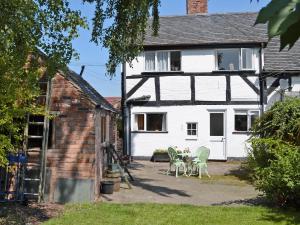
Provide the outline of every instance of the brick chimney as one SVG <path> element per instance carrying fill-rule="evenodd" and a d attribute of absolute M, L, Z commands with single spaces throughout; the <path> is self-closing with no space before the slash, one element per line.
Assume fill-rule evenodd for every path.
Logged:
<path fill-rule="evenodd" d="M 197 14 L 204 14 L 208 12 L 208 0 L 186 0 L 186 5 L 187 13 L 188 15 Z"/>

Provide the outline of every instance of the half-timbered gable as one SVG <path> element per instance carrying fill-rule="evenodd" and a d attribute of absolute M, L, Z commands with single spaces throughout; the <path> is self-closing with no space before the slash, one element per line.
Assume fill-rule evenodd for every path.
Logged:
<path fill-rule="evenodd" d="M 296 95 L 300 90 L 300 44 L 296 43 L 293 49 L 279 52 L 279 39 L 274 39 L 268 42 L 266 25 L 254 25 L 258 13 L 226 13 L 224 14 L 197 14 L 182 16 L 161 17 L 159 35 L 153 38 L 149 29 L 144 45 L 144 50 L 131 65 L 125 64 L 123 71 L 124 80 L 123 91 L 124 113 L 128 113 L 127 122 L 127 152 L 133 156 L 140 157 L 151 156 L 154 150 L 174 146 L 182 148 L 188 147 L 193 151 L 204 144 L 211 148 L 211 159 L 225 160 L 229 158 L 246 157 L 245 141 L 249 138 L 250 129 L 256 118 L 264 112 L 271 104 L 281 99 L 284 93 Z"/>

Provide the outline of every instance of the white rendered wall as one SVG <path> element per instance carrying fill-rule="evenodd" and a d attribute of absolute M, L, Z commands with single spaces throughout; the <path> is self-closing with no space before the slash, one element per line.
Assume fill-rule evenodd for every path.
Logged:
<path fill-rule="evenodd" d="M 232 76 L 231 79 L 231 96 L 233 101 L 244 101 L 242 100 L 249 101 L 259 101 L 259 96 L 241 77 L 237 76 Z M 257 77 L 248 77 L 247 79 L 259 89 L 259 78 Z"/>
<path fill-rule="evenodd" d="M 186 50 L 182 51 L 182 71 L 187 72 L 211 72 L 215 70 L 216 69 L 215 60 L 215 51 L 213 50 Z"/>
<path fill-rule="evenodd" d="M 226 101 L 226 78 L 222 76 L 198 76 L 200 77 L 195 77 L 195 99 L 201 101 Z"/>
<path fill-rule="evenodd" d="M 216 70 L 216 62 L 215 49 L 197 49 L 193 50 L 181 50 L 181 64 L 183 72 L 211 72 Z M 132 63 L 132 68 L 127 62 L 126 67 L 126 75 L 128 76 L 140 74 L 144 71 L 145 64 L 144 53 L 141 53 Z M 254 47 L 253 52 L 254 52 L 253 57 L 253 67 L 257 74 L 259 71 L 259 49 Z"/>
<path fill-rule="evenodd" d="M 186 76 L 178 76 L 171 77 L 173 76 L 170 76 L 166 77 L 160 77 L 160 86 L 161 100 L 191 100 L 191 96 L 190 77 Z"/>
<path fill-rule="evenodd" d="M 132 122 L 131 126 L 134 130 L 134 113 L 153 112 L 167 112 L 167 127 L 168 133 L 137 133 L 133 132 L 131 135 L 131 151 L 133 156 L 152 156 L 154 150 L 163 148 L 164 150 L 170 146 L 176 146 L 180 148 L 184 148 L 188 147 L 193 152 L 199 147 L 204 145 L 210 147 L 209 140 L 209 114 L 208 110 L 218 110 L 222 109 L 226 110 L 226 127 L 227 153 L 227 157 L 246 157 L 247 153 L 245 149 L 245 141 L 250 137 L 246 134 L 233 134 L 234 128 L 234 109 L 248 109 L 259 110 L 258 106 L 244 106 L 240 105 L 234 106 L 221 106 L 223 105 L 209 106 L 200 105 L 196 106 L 177 106 L 155 107 L 133 107 L 132 110 L 131 120 Z M 198 137 L 194 140 L 188 140 L 186 133 L 186 122 L 198 122 Z M 214 149 L 210 150 L 214 152 Z"/>

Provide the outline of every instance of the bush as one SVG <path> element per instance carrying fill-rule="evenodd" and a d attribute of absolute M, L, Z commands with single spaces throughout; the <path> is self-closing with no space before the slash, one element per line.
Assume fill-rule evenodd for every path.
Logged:
<path fill-rule="evenodd" d="M 251 171 L 251 177 L 253 178 L 255 186 L 261 191 L 270 199 L 280 206 L 292 205 L 296 206 L 300 206 L 300 99 L 296 99 L 290 98 L 283 102 L 278 102 L 258 120 L 253 128 L 253 134 L 250 141 L 252 147 L 249 153 L 248 162 L 248 166 Z"/>

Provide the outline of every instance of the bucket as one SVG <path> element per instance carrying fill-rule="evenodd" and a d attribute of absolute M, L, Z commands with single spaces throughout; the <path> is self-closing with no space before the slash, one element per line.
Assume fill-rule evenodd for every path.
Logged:
<path fill-rule="evenodd" d="M 113 194 L 114 188 L 114 182 L 112 181 L 105 181 L 101 182 L 101 193 L 106 194 Z"/>

